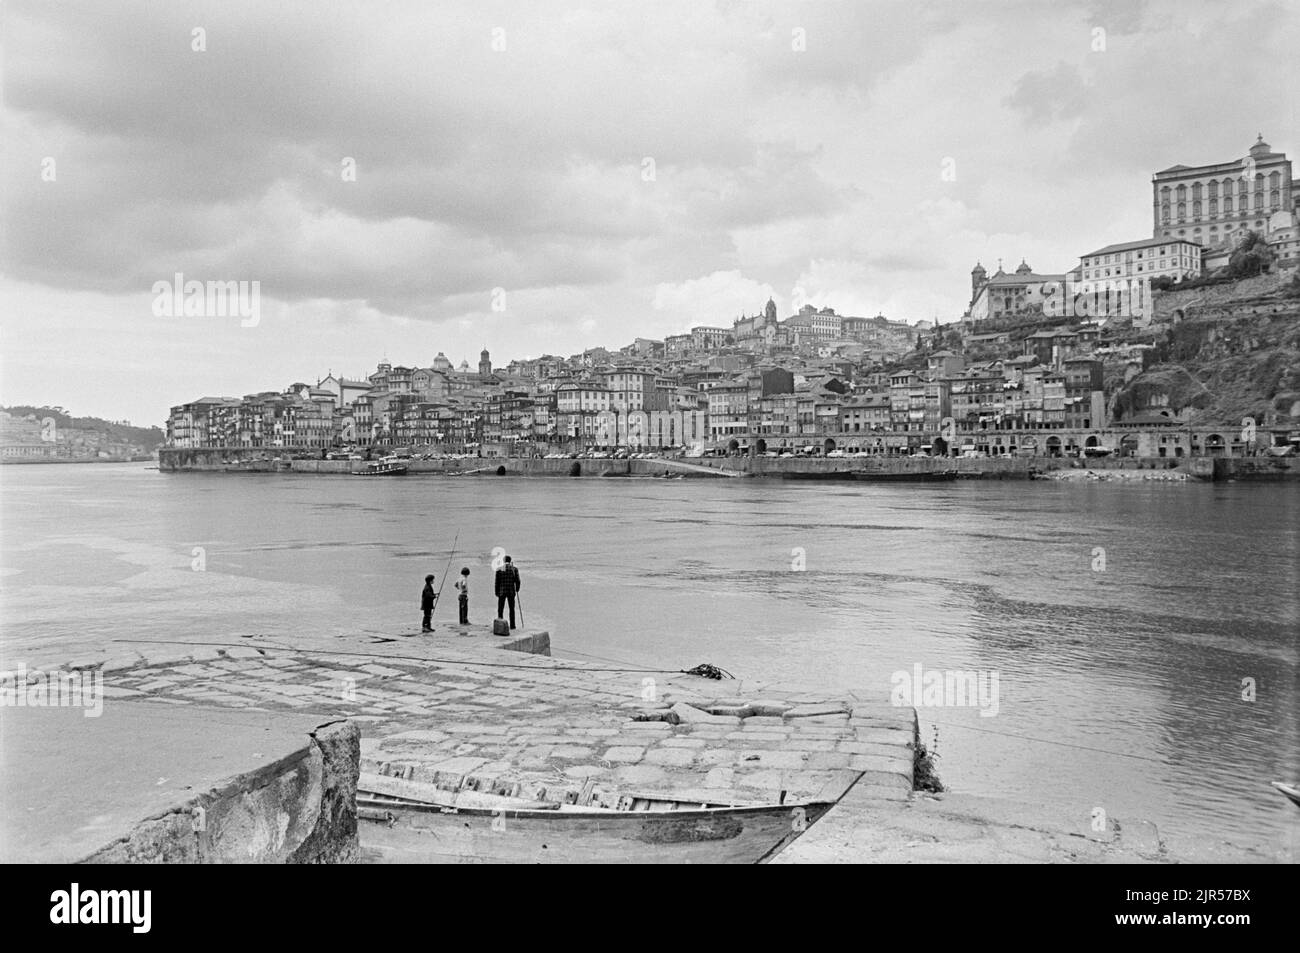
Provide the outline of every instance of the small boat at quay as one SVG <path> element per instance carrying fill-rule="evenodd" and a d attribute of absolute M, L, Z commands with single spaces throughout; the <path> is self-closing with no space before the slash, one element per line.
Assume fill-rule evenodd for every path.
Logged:
<path fill-rule="evenodd" d="M 371 463 L 364 469 L 353 471 L 352 475 L 361 476 L 398 476 L 405 475 L 408 471 L 407 464 L 392 462 Z"/>
<path fill-rule="evenodd" d="M 462 791 L 454 792 L 403 779 L 362 774 L 357 793 L 358 824 L 363 858 L 374 863 L 766 863 L 831 808 L 832 802 L 733 805 L 681 800 L 659 795 L 623 795 L 612 808 Z"/>
<path fill-rule="evenodd" d="M 1274 787 L 1298 807 L 1300 807 L 1300 787 L 1286 784 L 1282 782 L 1275 781 L 1270 783 Z"/>

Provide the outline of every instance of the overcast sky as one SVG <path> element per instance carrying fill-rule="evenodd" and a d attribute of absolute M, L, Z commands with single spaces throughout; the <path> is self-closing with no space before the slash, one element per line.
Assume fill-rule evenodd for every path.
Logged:
<path fill-rule="evenodd" d="M 1063 272 L 1096 246 L 1150 236 L 1150 175 L 1162 167 L 1239 159 L 1261 131 L 1276 150 L 1299 154 L 1300 16 L 1289 2 L 792 2 L 516 3 L 8 2 L 3 5 L 3 251 L 0 403 L 58 403 L 77 413 L 161 423 L 170 405 L 208 395 L 240 395 L 334 373 L 367 374 L 380 359 L 425 367 L 440 350 L 456 363 L 488 346 L 495 362 L 671 334 L 759 311 L 770 294 L 784 317 L 803 301 L 853 314 L 953 321 L 966 306 L 974 261 Z M 260 282 L 260 323 L 244 328 L 237 317 L 155 317 L 152 286 L 180 271 L 187 279 Z"/>

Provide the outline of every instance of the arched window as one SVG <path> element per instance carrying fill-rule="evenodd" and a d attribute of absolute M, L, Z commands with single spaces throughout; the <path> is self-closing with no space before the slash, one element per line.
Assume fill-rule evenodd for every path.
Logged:
<path fill-rule="evenodd" d="M 1161 216 L 1163 224 L 1169 224 L 1170 220 L 1170 207 L 1168 203 L 1166 203 L 1161 206 Z"/>
<path fill-rule="evenodd" d="M 1179 202 L 1177 208 L 1178 221 L 1183 222 L 1186 217 L 1186 204 L 1183 202 Z"/>
<path fill-rule="evenodd" d="M 1229 214 L 1233 212 L 1233 200 L 1230 195 L 1225 195 L 1223 202 L 1223 206 L 1225 214 Z"/>
<path fill-rule="evenodd" d="M 1202 184 L 1199 182 L 1195 182 L 1192 187 L 1192 196 L 1194 200 L 1199 200 L 1202 195 Z"/>
<path fill-rule="evenodd" d="M 1195 200 L 1193 203 L 1193 217 L 1198 219 L 1201 215 L 1202 205 L 1200 200 Z"/>
<path fill-rule="evenodd" d="M 1213 216 L 1217 215 L 1218 209 L 1218 201 L 1214 198 L 1209 199 L 1209 214 Z"/>

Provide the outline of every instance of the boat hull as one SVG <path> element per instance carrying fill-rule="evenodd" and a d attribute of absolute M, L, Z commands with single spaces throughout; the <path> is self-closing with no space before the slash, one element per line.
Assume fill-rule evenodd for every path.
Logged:
<path fill-rule="evenodd" d="M 700 810 L 648 811 L 473 810 L 441 808 L 435 805 L 389 804 L 360 808 L 358 826 L 363 855 L 368 861 L 386 863 L 759 863 L 769 860 L 830 808 L 831 804 L 819 802 L 795 806 L 766 806 Z"/>
<path fill-rule="evenodd" d="M 1272 782 L 1272 786 L 1274 787 L 1294 804 L 1300 808 L 1300 787 L 1290 785 L 1280 782 Z"/>
<path fill-rule="evenodd" d="M 910 472 L 868 471 L 854 471 L 853 475 L 856 480 L 872 482 L 947 482 L 956 480 L 958 475 L 956 469 L 946 471 L 914 471 Z"/>

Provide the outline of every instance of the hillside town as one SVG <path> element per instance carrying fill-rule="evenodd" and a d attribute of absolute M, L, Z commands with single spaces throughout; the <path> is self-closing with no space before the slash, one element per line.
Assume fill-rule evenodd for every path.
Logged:
<path fill-rule="evenodd" d="M 839 314 L 830 302 L 806 305 L 783 317 L 772 298 L 752 314 L 657 339 L 639 338 L 615 350 L 595 346 L 574 355 L 514 358 L 500 368 L 484 348 L 475 367 L 438 353 L 429 363 L 381 361 L 372 373 L 350 377 L 330 371 L 316 381 L 240 397 L 204 397 L 172 408 L 167 425 L 168 447 L 270 449 L 308 456 L 390 453 L 461 454 L 489 457 L 620 453 L 999 456 L 1104 453 L 1158 457 L 1245 455 L 1292 444 L 1300 414 L 1300 383 L 1286 378 L 1267 402 L 1248 405 L 1249 424 L 1206 399 L 1180 400 L 1172 388 L 1149 385 L 1142 375 L 1168 360 L 1169 338 L 1179 323 L 1207 316 L 1230 320 L 1295 311 L 1300 268 L 1300 189 L 1286 154 L 1274 151 L 1261 135 L 1242 158 L 1201 166 L 1174 165 L 1152 176 L 1152 233 L 1084 251 L 1068 270 L 1039 273 L 1024 259 L 1010 269 L 1000 259 L 992 273 L 979 261 L 970 273 L 970 301 L 961 318 L 939 323 Z M 1239 288 L 1226 307 L 1206 308 L 1225 289 Z"/>

